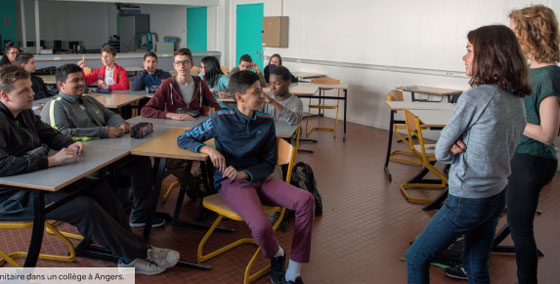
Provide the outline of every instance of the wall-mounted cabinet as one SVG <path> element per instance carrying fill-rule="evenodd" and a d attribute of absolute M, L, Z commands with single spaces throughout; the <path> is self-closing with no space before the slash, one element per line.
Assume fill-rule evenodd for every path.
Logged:
<path fill-rule="evenodd" d="M 263 46 L 268 47 L 288 47 L 288 40 L 289 20 L 289 16 L 277 16 L 273 17 L 263 17 L 263 35 L 262 33 Z"/>

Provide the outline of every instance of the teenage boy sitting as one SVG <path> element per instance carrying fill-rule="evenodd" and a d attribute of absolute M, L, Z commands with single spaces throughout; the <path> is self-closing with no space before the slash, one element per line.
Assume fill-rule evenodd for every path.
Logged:
<path fill-rule="evenodd" d="M 15 65 L 20 66 L 30 73 L 30 77 L 32 84 L 32 88 L 35 94 L 34 96 L 34 100 L 42 99 L 48 97 L 53 96 L 49 92 L 43 80 L 38 76 L 31 74 L 36 71 L 36 66 L 35 59 L 33 55 L 29 53 L 19 53 L 16 57 L 15 61 Z"/>
<path fill-rule="evenodd" d="M 249 71 L 240 71 L 230 77 L 230 92 L 237 101 L 237 109 L 219 111 L 197 126 L 178 137 L 178 146 L 191 151 L 208 154 L 215 168 L 215 186 L 219 191 L 221 199 L 244 219 L 251 231 L 255 242 L 261 247 L 263 256 L 271 259 L 271 279 L 273 284 L 288 283 L 303 283 L 300 276 L 301 264 L 309 262 L 315 203 L 312 194 L 270 176 L 275 166 L 276 147 L 275 126 L 272 116 L 259 112 L 266 97 L 261 88 L 258 75 Z M 264 213 L 262 207 L 262 203 L 274 206 L 282 206 L 295 212 L 296 219 L 290 260 L 287 271 L 284 270 L 285 254 L 275 238 L 272 229 L 272 224 Z M 215 148 L 203 145 L 203 142 L 211 138 L 215 138 Z"/>
<path fill-rule="evenodd" d="M 65 161 L 70 160 L 80 163 L 78 156 L 86 154 L 84 145 L 80 142 L 76 142 L 41 121 L 32 111 L 33 95 L 29 73 L 19 66 L 9 65 L 0 69 L 0 176 L 16 175 L 62 165 Z M 85 190 L 76 197 L 46 214 L 46 219 L 58 220 L 67 222 L 76 227 L 81 235 L 107 248 L 120 257 L 118 267 L 136 267 L 136 273 L 153 275 L 160 273 L 175 265 L 179 259 L 179 253 L 173 250 L 151 247 L 139 236 L 133 234 L 121 206 L 109 185 L 105 182 L 101 182 L 91 188 Z M 9 221 L 32 220 L 33 214 L 31 192 L 17 188 L 6 186 L 0 186 L 0 220 Z M 45 205 L 66 198 L 75 191 L 87 186 L 89 182 L 81 180 L 56 192 L 46 192 L 45 197 Z M 44 145 L 59 152 L 51 156 L 29 153 Z"/>
<path fill-rule="evenodd" d="M 254 62 L 253 61 L 250 55 L 246 54 L 245 54 L 240 57 L 240 60 L 237 67 L 232 68 L 229 74 L 232 76 L 236 73 L 240 71 L 248 71 L 255 70 L 255 71 L 259 78 L 260 86 L 264 88 L 266 87 L 266 81 L 263 74 L 260 69 L 258 65 Z"/>
<path fill-rule="evenodd" d="M 158 61 L 157 56 L 154 52 L 149 52 L 144 55 L 143 61 L 143 65 L 144 69 L 140 72 L 133 78 L 132 85 L 131 89 L 135 91 L 143 90 L 147 87 L 159 86 L 163 80 L 172 77 L 170 73 L 157 68 Z"/>
<path fill-rule="evenodd" d="M 199 77 L 190 74 L 193 63 L 193 59 L 191 51 L 186 48 L 181 48 L 174 52 L 173 61 L 174 67 L 178 75 L 162 81 L 161 85 L 154 95 L 142 109 L 141 112 L 142 117 L 178 120 L 194 120 L 197 114 L 201 114 L 203 106 L 213 107 L 220 110 L 220 106 L 203 80 Z"/>
<path fill-rule="evenodd" d="M 84 93 L 85 84 L 82 75 L 82 70 L 77 64 L 65 64 L 56 69 L 56 82 L 60 91 L 58 95 L 45 105 L 41 113 L 42 120 L 65 135 L 75 140 L 87 140 L 97 138 L 115 138 L 130 132 L 130 126 L 118 115 L 108 109 L 91 96 Z M 153 177 L 151 164 L 148 157 L 130 155 L 118 162 L 119 172 L 130 177 L 133 194 L 133 202 L 130 217 L 130 227 L 144 227 L 150 205 L 150 192 L 153 186 Z M 163 225 L 165 221 L 162 217 L 154 217 L 152 226 L 157 227 Z"/>
<path fill-rule="evenodd" d="M 291 73 L 286 67 L 280 66 L 272 70 L 269 77 L 270 85 L 270 90 L 273 95 L 273 97 L 267 95 L 263 98 L 265 103 L 263 106 L 262 112 L 272 115 L 275 121 L 280 121 L 288 123 L 290 125 L 296 125 L 301 122 L 303 115 L 303 103 L 298 97 L 293 95 L 288 91 L 291 83 Z"/>
<path fill-rule="evenodd" d="M 103 66 L 98 68 L 84 76 L 87 85 L 96 83 L 99 88 L 117 90 L 129 90 L 129 83 L 126 70 L 115 63 L 117 51 L 114 47 L 107 45 L 101 49 L 101 58 Z M 83 57 L 77 64 L 83 69 L 85 66 L 85 58 Z"/>
<path fill-rule="evenodd" d="M 0 59 L 0 66 L 3 66 L 9 64 L 15 64 L 15 59 L 16 57 L 19 53 L 20 52 L 18 48 L 14 46 L 7 46 L 4 51 L 5 53 Z"/>

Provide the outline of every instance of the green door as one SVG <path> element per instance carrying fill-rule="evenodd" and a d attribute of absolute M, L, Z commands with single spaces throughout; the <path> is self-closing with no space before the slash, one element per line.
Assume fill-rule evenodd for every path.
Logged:
<path fill-rule="evenodd" d="M 248 53 L 256 64 L 257 63 L 262 70 L 264 70 L 263 61 L 261 57 L 262 51 L 262 21 L 264 13 L 264 3 L 258 3 L 256 4 L 241 4 L 237 5 L 236 20 L 236 64 L 238 63 L 241 56 Z"/>
<path fill-rule="evenodd" d="M 195 8 L 187 8 L 187 46 L 192 52 L 201 51 L 207 51 L 207 7 L 197 7 Z"/>

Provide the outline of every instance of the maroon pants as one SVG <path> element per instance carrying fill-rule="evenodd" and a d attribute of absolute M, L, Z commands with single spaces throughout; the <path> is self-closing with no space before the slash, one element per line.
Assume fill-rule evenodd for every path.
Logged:
<path fill-rule="evenodd" d="M 295 229 L 292 242 L 291 259 L 297 262 L 304 263 L 309 263 L 311 242 L 315 208 L 315 202 L 313 196 L 308 192 L 276 178 L 268 177 L 263 180 L 255 182 L 248 182 L 244 180 L 238 180 L 234 181 L 227 179 L 221 182 L 220 196 L 222 200 L 243 218 L 251 230 L 253 238 L 262 251 L 263 257 L 272 258 L 278 250 L 278 243 L 274 236 L 271 223 L 265 214 L 262 205 L 279 206 L 295 211 Z"/>

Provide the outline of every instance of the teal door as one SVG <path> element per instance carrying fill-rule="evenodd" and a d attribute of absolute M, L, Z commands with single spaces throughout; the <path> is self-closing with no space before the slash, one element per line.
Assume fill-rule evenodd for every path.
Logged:
<path fill-rule="evenodd" d="M 197 7 L 195 8 L 187 8 L 187 46 L 192 52 L 201 51 L 207 51 L 207 7 Z"/>
<path fill-rule="evenodd" d="M 257 63 L 262 70 L 264 70 L 262 55 L 262 21 L 264 13 L 264 3 L 258 3 L 256 4 L 243 4 L 237 5 L 236 20 L 236 64 L 238 63 L 241 56 L 248 53 L 256 64 Z"/>

